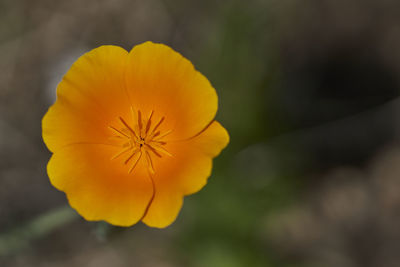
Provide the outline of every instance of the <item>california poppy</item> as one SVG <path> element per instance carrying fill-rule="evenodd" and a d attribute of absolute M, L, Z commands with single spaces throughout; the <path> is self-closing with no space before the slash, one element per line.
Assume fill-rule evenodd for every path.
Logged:
<path fill-rule="evenodd" d="M 207 79 L 193 67 L 192 63 L 166 45 L 147 42 L 136 46 L 129 52 L 117 46 L 101 46 L 81 56 L 71 67 L 57 87 L 57 100 L 49 109 L 42 121 L 44 143 L 53 154 L 48 164 L 47 169 L 51 183 L 58 189 L 65 192 L 71 206 L 87 220 L 104 220 L 112 224 L 122 226 L 130 226 L 141 220 L 149 226 L 162 228 L 171 224 L 176 218 L 181 208 L 184 196 L 197 192 L 205 185 L 211 173 L 212 161 L 229 142 L 228 132 L 214 119 L 218 106 L 218 98 L 215 90 Z"/>

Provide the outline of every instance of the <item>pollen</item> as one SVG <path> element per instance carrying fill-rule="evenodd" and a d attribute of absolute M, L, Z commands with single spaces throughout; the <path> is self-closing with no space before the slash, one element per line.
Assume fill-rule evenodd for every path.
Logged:
<path fill-rule="evenodd" d="M 146 119 L 140 110 L 136 111 L 131 105 L 130 110 L 131 116 L 130 120 L 126 120 L 122 117 L 118 117 L 119 125 L 115 126 L 110 125 L 109 128 L 112 132 L 112 138 L 119 140 L 120 151 L 111 157 L 112 160 L 125 156 L 124 164 L 128 166 L 128 173 L 131 173 L 142 159 L 146 161 L 147 168 L 150 174 L 155 174 L 154 163 L 154 157 L 172 156 L 165 147 L 167 143 L 164 138 L 168 136 L 173 130 L 170 130 L 162 132 L 159 129 L 166 117 L 161 117 L 154 125 L 153 118 L 154 111 L 152 110 Z"/>

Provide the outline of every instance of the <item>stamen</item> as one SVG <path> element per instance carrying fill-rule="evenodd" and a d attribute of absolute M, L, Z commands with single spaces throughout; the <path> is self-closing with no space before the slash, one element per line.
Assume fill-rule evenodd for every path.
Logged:
<path fill-rule="evenodd" d="M 137 117 L 136 114 L 137 114 L 132 105 L 130 108 L 132 119 L 133 125 L 135 125 L 137 121 Z"/>
<path fill-rule="evenodd" d="M 133 128 L 135 131 L 136 132 L 140 133 L 137 122 L 138 122 L 138 120 L 137 113 L 133 107 L 132 105 L 130 108 L 131 112 L 132 122 Z"/>
<path fill-rule="evenodd" d="M 145 134 L 147 135 L 148 132 L 150 128 L 151 124 L 151 119 L 153 115 L 153 109 L 150 114 L 147 122 Z"/>
<path fill-rule="evenodd" d="M 141 133 L 142 135 L 142 126 L 143 128 L 142 122 L 141 113 L 142 112 L 138 111 L 138 123 L 140 136 L 142 137 Z"/>
<path fill-rule="evenodd" d="M 173 131 L 171 130 L 168 131 L 154 139 L 153 140 L 153 141 L 157 141 L 167 136 L 168 135 Z"/>
<path fill-rule="evenodd" d="M 153 143 L 152 142 L 151 147 L 154 149 L 159 152 L 166 154 L 168 156 L 172 157 L 172 154 L 171 154 L 164 148 L 158 145 L 158 144 Z"/>
<path fill-rule="evenodd" d="M 130 156 L 125 160 L 124 164 L 126 165 L 139 150 L 140 149 L 135 149 L 137 150 L 134 150 Z"/>
<path fill-rule="evenodd" d="M 134 130 L 124 121 L 122 117 L 119 117 L 119 118 L 121 121 L 130 131 L 136 138 L 138 138 Z"/>
<path fill-rule="evenodd" d="M 121 131 L 117 129 L 112 126 L 109 126 L 107 127 L 113 130 L 119 134 L 129 138 L 130 137 Z"/>
<path fill-rule="evenodd" d="M 125 140 L 125 138 L 124 137 L 119 135 L 114 135 L 116 136 L 109 136 L 108 139 L 111 140 L 115 140 L 113 141 L 120 140 Z"/>
<path fill-rule="evenodd" d="M 164 121 L 165 117 L 162 117 L 155 127 L 153 128 L 152 132 L 153 134 L 162 123 Z"/>
<path fill-rule="evenodd" d="M 152 152 L 157 156 L 161 158 L 162 157 L 151 145 L 147 144 L 146 145 L 150 150 Z"/>
<path fill-rule="evenodd" d="M 163 141 L 155 141 L 153 140 L 151 141 L 159 144 L 162 145 L 166 145 L 167 143 Z"/>
<path fill-rule="evenodd" d="M 153 174 L 155 173 L 152 160 L 151 161 L 151 157 L 147 150 L 145 150 L 146 156 L 147 161 L 149 170 L 150 173 Z"/>
<path fill-rule="evenodd" d="M 128 151 L 131 150 L 131 147 L 126 147 L 126 148 L 122 150 L 118 153 L 112 157 L 111 158 L 110 160 L 113 160 L 117 158 Z"/>
<path fill-rule="evenodd" d="M 142 152 L 140 151 L 139 155 L 134 164 L 129 170 L 128 173 L 130 174 L 136 166 L 138 163 L 142 155 Z"/>
<path fill-rule="evenodd" d="M 160 135 L 160 133 L 162 132 L 158 131 L 157 132 L 149 136 L 149 140 L 151 140 L 155 137 L 159 135 Z"/>

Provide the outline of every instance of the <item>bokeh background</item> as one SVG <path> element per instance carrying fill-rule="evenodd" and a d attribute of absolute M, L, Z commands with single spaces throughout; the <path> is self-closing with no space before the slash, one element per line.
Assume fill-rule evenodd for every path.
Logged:
<path fill-rule="evenodd" d="M 0 0 L 0 266 L 11 267 L 33 266 L 146 267 L 158 266 L 231 267 L 251 266 L 310 267 L 400 267 L 400 100 L 400 2 L 396 0 L 255 0 L 251 1 L 85 0 Z M 188 197 L 176 222 L 165 230 L 153 229 L 140 224 L 130 228 L 113 227 L 101 222 L 86 222 L 68 207 L 65 196 L 50 185 L 45 168 L 50 155 L 41 138 L 41 119 L 54 100 L 56 86 L 71 64 L 82 54 L 103 44 L 119 45 L 128 50 L 133 46 L 148 40 L 168 44 L 191 60 L 199 71 L 207 76 L 218 92 L 220 106 L 217 118 L 230 132 L 231 144 L 214 162 L 214 170 L 207 186 L 197 194 Z"/>

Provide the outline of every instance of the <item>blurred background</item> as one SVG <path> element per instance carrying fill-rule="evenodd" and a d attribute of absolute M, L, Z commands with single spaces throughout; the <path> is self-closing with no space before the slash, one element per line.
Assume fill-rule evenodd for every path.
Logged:
<path fill-rule="evenodd" d="M 33 266 L 146 267 L 158 266 L 231 267 L 251 266 L 298 267 L 400 267 L 400 100 L 400 2 L 396 0 L 259 0 L 249 1 L 85 0 L 54 1 L 50 0 L 0 0 L 0 266 L 11 267 Z M 62 76 L 80 55 L 100 45 L 108 44 L 119 45 L 128 50 L 133 46 L 148 40 L 168 44 L 193 62 L 197 69 L 207 76 L 218 92 L 220 105 L 217 118 L 230 132 L 232 142 L 214 162 L 214 170 L 207 186 L 197 194 L 188 197 L 176 222 L 166 229 L 153 229 L 140 224 L 130 228 L 113 227 L 101 222 L 86 222 L 68 207 L 65 196 L 50 185 L 45 168 L 50 155 L 41 139 L 41 119 L 55 99 L 55 89 Z"/>

